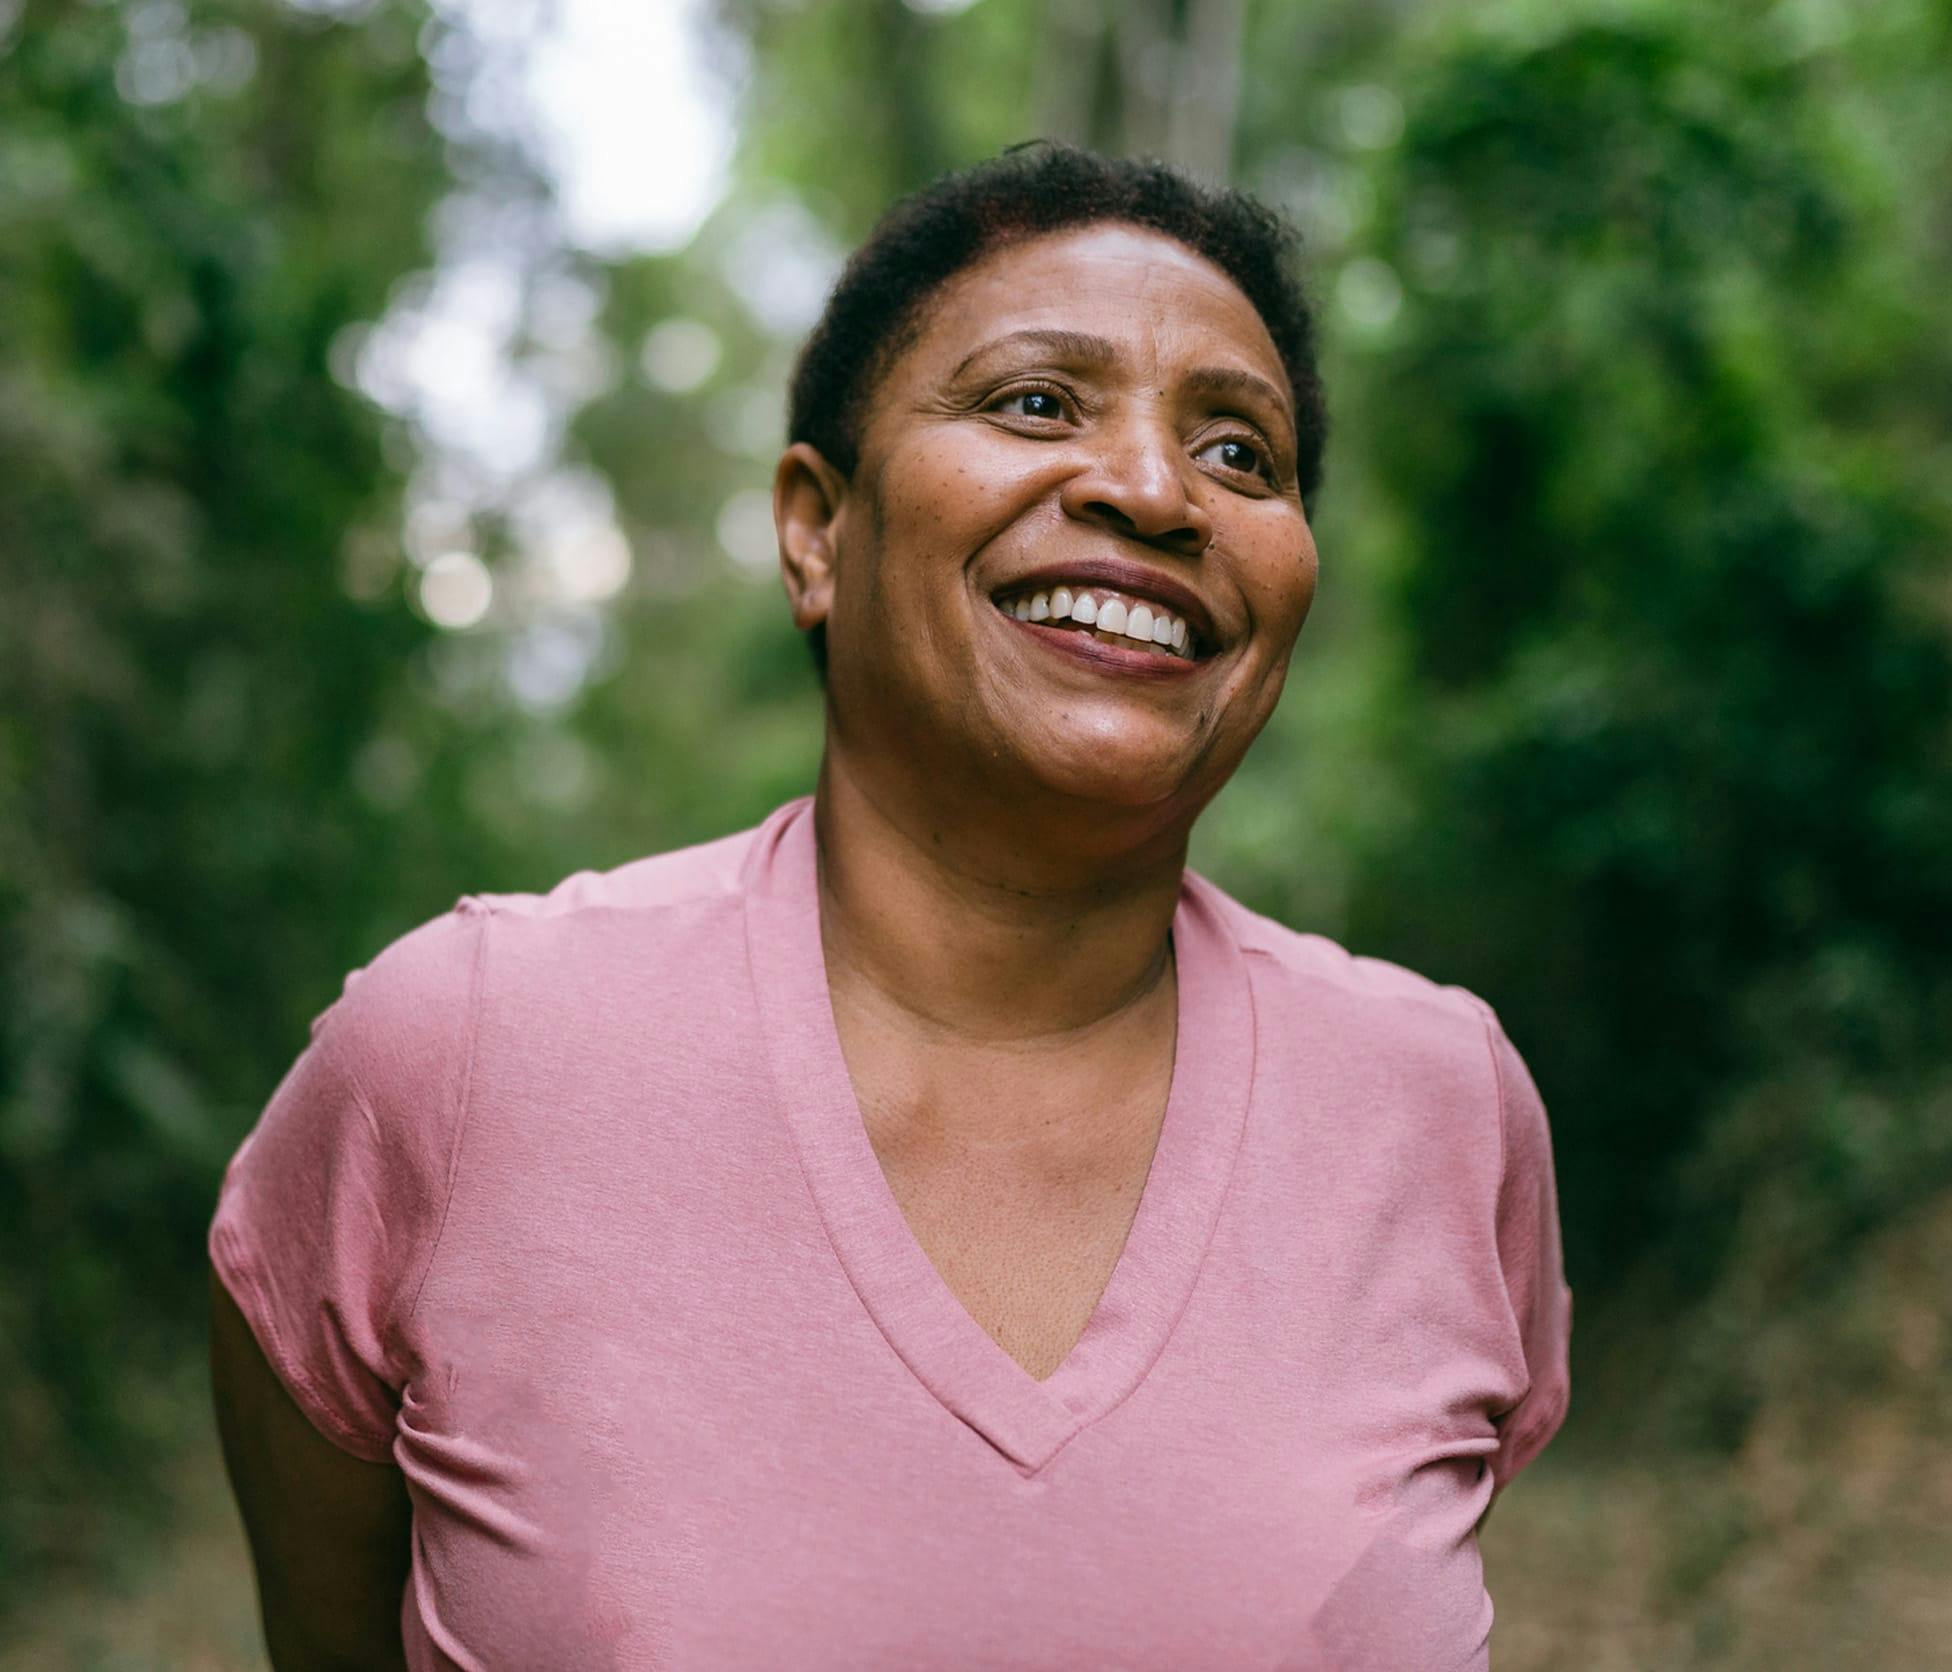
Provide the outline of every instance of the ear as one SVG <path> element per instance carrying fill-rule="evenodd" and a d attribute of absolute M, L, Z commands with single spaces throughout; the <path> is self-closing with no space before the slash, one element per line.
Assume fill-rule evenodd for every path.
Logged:
<path fill-rule="evenodd" d="M 847 491 L 846 479 L 811 445 L 798 441 L 785 450 L 776 468 L 773 498 L 783 583 L 790 601 L 795 626 L 803 632 L 826 620 L 832 606 L 839 525 Z"/>

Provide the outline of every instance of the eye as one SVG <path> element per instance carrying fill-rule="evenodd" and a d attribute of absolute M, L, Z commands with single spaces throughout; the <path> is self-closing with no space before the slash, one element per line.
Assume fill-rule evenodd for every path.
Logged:
<path fill-rule="evenodd" d="M 1211 442 L 1195 456 L 1203 458 L 1217 454 L 1216 462 L 1230 472 L 1271 478 L 1272 470 L 1270 458 L 1258 443 L 1235 435 Z"/>
<path fill-rule="evenodd" d="M 1053 389 L 1033 387 L 1014 390 L 998 397 L 990 403 L 989 411 L 1041 420 L 1062 420 L 1067 416 L 1065 399 Z"/>

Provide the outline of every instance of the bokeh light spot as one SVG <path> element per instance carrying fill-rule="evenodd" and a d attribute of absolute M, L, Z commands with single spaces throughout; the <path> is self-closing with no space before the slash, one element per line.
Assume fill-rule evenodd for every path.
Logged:
<path fill-rule="evenodd" d="M 435 625 L 456 631 L 474 626 L 485 618 L 493 598 L 493 581 L 483 562 L 471 552 L 451 551 L 436 556 L 421 573 L 418 595 L 422 610 Z"/>

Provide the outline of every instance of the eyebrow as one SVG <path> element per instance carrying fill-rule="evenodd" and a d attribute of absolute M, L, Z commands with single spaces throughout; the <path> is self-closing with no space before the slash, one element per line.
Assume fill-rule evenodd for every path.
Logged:
<path fill-rule="evenodd" d="M 1117 360 L 1118 349 L 1110 340 L 1090 334 L 1065 329 L 1027 328 L 1009 334 L 978 346 L 959 363 L 952 374 L 952 379 L 958 379 L 979 359 L 1000 349 L 1018 345 L 1043 348 L 1058 357 L 1076 364 L 1099 368 L 1110 366 Z"/>
<path fill-rule="evenodd" d="M 957 381 L 980 359 L 1006 347 L 1021 346 L 1041 348 L 1070 363 L 1103 370 L 1117 362 L 1119 350 L 1108 338 L 1066 329 L 1026 328 L 977 346 L 956 367 L 950 378 Z M 1202 367 L 1188 373 L 1183 384 L 1192 393 L 1225 398 L 1256 399 L 1267 402 L 1294 428 L 1291 399 L 1268 379 L 1245 369 L 1225 367 Z"/>
<path fill-rule="evenodd" d="M 1295 422 L 1290 399 L 1273 383 L 1258 374 L 1240 368 L 1206 367 L 1196 369 L 1186 375 L 1184 383 L 1191 392 L 1224 398 L 1264 400 L 1285 419 L 1292 430 Z"/>

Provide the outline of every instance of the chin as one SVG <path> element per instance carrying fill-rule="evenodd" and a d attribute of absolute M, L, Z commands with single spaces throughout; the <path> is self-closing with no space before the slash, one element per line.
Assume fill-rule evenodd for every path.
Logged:
<path fill-rule="evenodd" d="M 1138 749 L 1122 749 L 1102 739 L 1096 748 L 1025 757 L 1023 764 L 1040 785 L 1066 796 L 1102 805 L 1132 808 L 1153 807 L 1183 797 L 1197 764 L 1178 749 L 1169 755 Z"/>

